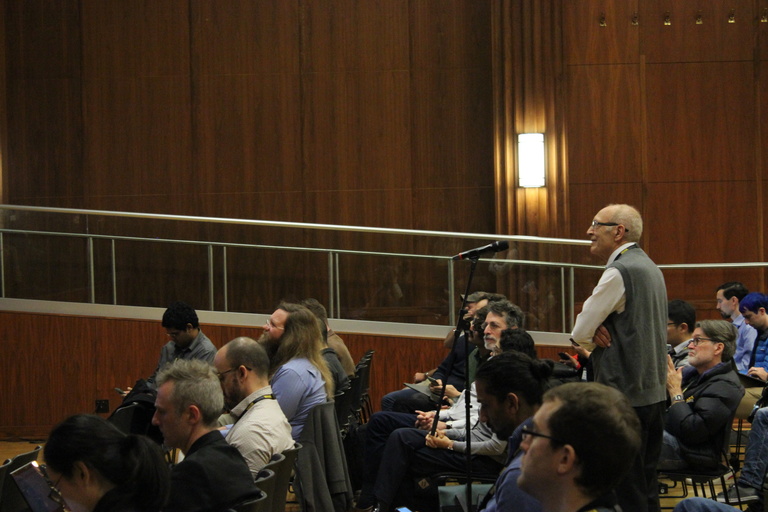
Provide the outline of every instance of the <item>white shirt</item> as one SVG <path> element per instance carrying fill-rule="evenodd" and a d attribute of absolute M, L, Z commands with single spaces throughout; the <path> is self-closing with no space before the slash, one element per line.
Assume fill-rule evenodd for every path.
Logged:
<path fill-rule="evenodd" d="M 626 296 L 626 291 L 623 280 L 618 269 L 612 267 L 606 269 L 592 292 L 591 296 L 584 302 L 582 311 L 577 317 L 571 336 L 574 341 L 589 351 L 594 350 L 596 346 L 593 342 L 594 333 L 612 312 L 620 313 L 625 310 Z M 630 242 L 619 246 L 610 256 L 606 265 L 610 265 L 623 251 L 637 244 Z"/>

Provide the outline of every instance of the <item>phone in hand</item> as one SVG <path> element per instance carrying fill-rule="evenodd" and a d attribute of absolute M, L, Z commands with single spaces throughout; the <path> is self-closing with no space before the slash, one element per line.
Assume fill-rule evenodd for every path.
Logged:
<path fill-rule="evenodd" d="M 558 354 L 561 359 L 566 360 L 570 360 L 570 355 L 564 352 L 559 352 Z"/>
<path fill-rule="evenodd" d="M 117 393 L 121 395 L 125 395 L 125 393 L 121 388 L 115 387 L 114 389 Z"/>
<path fill-rule="evenodd" d="M 428 375 L 426 377 L 428 381 L 432 384 L 436 384 L 438 380 L 433 377 Z"/>

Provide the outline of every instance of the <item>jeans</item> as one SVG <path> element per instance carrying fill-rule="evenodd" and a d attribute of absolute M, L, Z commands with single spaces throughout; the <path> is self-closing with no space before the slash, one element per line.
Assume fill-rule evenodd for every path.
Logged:
<path fill-rule="evenodd" d="M 681 501 L 674 507 L 673 512 L 733 512 L 736 510 L 733 506 L 720 503 L 714 500 L 700 497 L 693 497 Z"/>
<path fill-rule="evenodd" d="M 761 489 L 768 465 L 768 408 L 760 408 L 756 414 L 749 435 L 747 447 L 745 453 L 744 464 L 739 481 L 740 485 Z"/>

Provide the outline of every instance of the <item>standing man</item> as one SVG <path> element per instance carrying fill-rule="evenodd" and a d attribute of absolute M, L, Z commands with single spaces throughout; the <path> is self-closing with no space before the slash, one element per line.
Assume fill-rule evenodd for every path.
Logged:
<path fill-rule="evenodd" d="M 664 278 L 660 270 L 637 244 L 642 234 L 643 226 L 641 215 L 635 208 L 625 204 L 612 204 L 599 211 L 595 216 L 587 232 L 592 242 L 590 249 L 591 253 L 607 262 L 606 268 L 592 294 L 585 302 L 572 332 L 572 339 L 586 349 L 592 350 L 591 361 L 593 365 L 595 381 L 618 389 L 626 395 L 641 421 L 642 447 L 629 473 L 616 490 L 619 502 L 624 512 L 654 512 L 659 510 L 656 468 L 662 444 L 663 416 L 666 397 L 667 356 L 666 349 L 667 298 Z"/>
<path fill-rule="evenodd" d="M 171 304 L 164 313 L 162 319 L 162 326 L 171 340 L 163 346 L 157 368 L 147 382 L 150 387 L 155 387 L 155 380 L 157 374 L 163 366 L 178 359 L 188 360 L 197 359 L 212 363 L 216 353 L 216 348 L 200 329 L 198 318 L 195 310 L 185 302 L 178 301 Z"/>
<path fill-rule="evenodd" d="M 269 361 L 264 348 L 251 338 L 239 337 L 229 342 L 216 353 L 214 364 L 223 393 L 226 406 L 235 420 L 226 436 L 226 441 L 238 449 L 248 465 L 255 480 L 260 470 L 271 460 L 272 456 L 292 448 L 294 444 L 291 434 L 291 427 L 276 399 L 269 384 Z"/>
<path fill-rule="evenodd" d="M 717 287 L 716 295 L 717 309 L 725 320 L 730 319 L 738 331 L 738 336 L 736 344 L 736 352 L 734 358 L 738 372 L 746 374 L 749 367 L 749 363 L 750 359 L 757 335 L 757 331 L 745 322 L 744 318 L 740 311 L 740 302 L 749 292 L 747 288 L 740 282 L 728 282 Z"/>
<path fill-rule="evenodd" d="M 532 428 L 523 427 L 521 448 L 525 451 L 518 487 L 540 501 L 544 512 L 621 512 L 613 500 L 612 491 L 626 474 L 640 448 L 640 427 L 638 419 L 624 394 L 598 383 L 568 383 L 549 390 L 544 396 L 543 403 L 534 416 Z"/>
<path fill-rule="evenodd" d="M 220 384 L 212 366 L 202 361 L 177 360 L 161 370 L 157 377 L 158 390 L 152 423 L 160 428 L 166 446 L 180 449 L 186 457 L 172 469 L 170 497 L 164 512 L 199 512 L 225 510 L 241 502 L 261 495 L 242 456 L 235 447 L 229 445 L 216 427 L 224 402 Z"/>

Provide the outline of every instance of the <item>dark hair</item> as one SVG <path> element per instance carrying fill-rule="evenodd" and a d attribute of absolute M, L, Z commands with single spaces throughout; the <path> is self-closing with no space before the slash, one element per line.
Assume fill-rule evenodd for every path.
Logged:
<path fill-rule="evenodd" d="M 258 376 L 264 378 L 269 378 L 269 360 L 265 348 L 257 342 L 251 338 L 245 337 L 238 337 L 227 343 L 226 360 L 233 368 L 237 368 L 242 365 L 250 369 Z"/>
<path fill-rule="evenodd" d="M 483 381 L 487 392 L 498 400 L 503 401 L 510 392 L 523 396 L 529 405 L 541 404 L 543 395 L 548 387 L 548 380 L 552 372 L 552 366 L 541 360 L 533 359 L 522 352 L 504 352 L 489 359 L 478 367 L 475 379 Z"/>
<path fill-rule="evenodd" d="M 559 407 L 553 411 L 548 420 L 549 434 L 555 439 L 554 444 L 570 444 L 576 453 L 581 470 L 574 482 L 591 497 L 601 496 L 613 490 L 629 470 L 640 448 L 640 421 L 626 396 L 614 388 L 594 382 L 590 383 L 567 383 L 550 389 L 544 396 L 544 402 L 559 402 Z"/>
<path fill-rule="evenodd" d="M 768 297 L 761 293 L 757 292 L 748 293 L 740 302 L 739 307 L 740 312 L 750 311 L 754 313 L 758 312 L 761 307 L 768 311 Z"/>
<path fill-rule="evenodd" d="M 328 332 L 327 319 L 327 310 L 319 301 L 313 298 L 308 298 L 303 300 L 302 300 L 300 304 L 310 310 L 316 317 L 319 323 L 323 341 L 327 347 Z"/>
<path fill-rule="evenodd" d="M 683 300 L 677 299 L 668 302 L 668 319 L 678 325 L 686 323 L 688 327 L 688 331 L 692 332 L 696 323 L 696 312 L 694 306 Z"/>
<path fill-rule="evenodd" d="M 199 322 L 198 317 L 194 309 L 186 303 L 178 301 L 171 304 L 164 313 L 162 319 L 162 327 L 183 330 L 190 324 L 194 328 L 199 328 Z"/>
<path fill-rule="evenodd" d="M 527 331 L 521 328 L 517 328 L 515 329 L 507 329 L 502 331 L 499 343 L 502 352 L 513 351 L 524 353 L 533 359 L 537 359 L 537 355 L 533 339 Z"/>
<path fill-rule="evenodd" d="M 507 300 L 500 300 L 498 301 L 490 301 L 487 306 L 488 307 L 488 311 L 504 318 L 507 324 L 507 328 L 518 327 L 523 327 L 524 314 L 521 308 Z"/>
<path fill-rule="evenodd" d="M 717 287 L 716 292 L 723 289 L 723 294 L 724 298 L 729 299 L 735 296 L 740 301 L 750 292 L 741 282 L 727 282 Z"/>
<path fill-rule="evenodd" d="M 142 510 L 146 511 L 163 509 L 170 489 L 170 473 L 159 446 L 145 436 L 125 435 L 104 419 L 93 415 L 79 414 L 68 418 L 56 426 L 51 432 L 44 448 L 44 458 L 47 465 L 68 478 L 72 478 L 76 462 L 80 461 L 114 485 L 99 501 L 99 508 L 112 511 Z"/>

